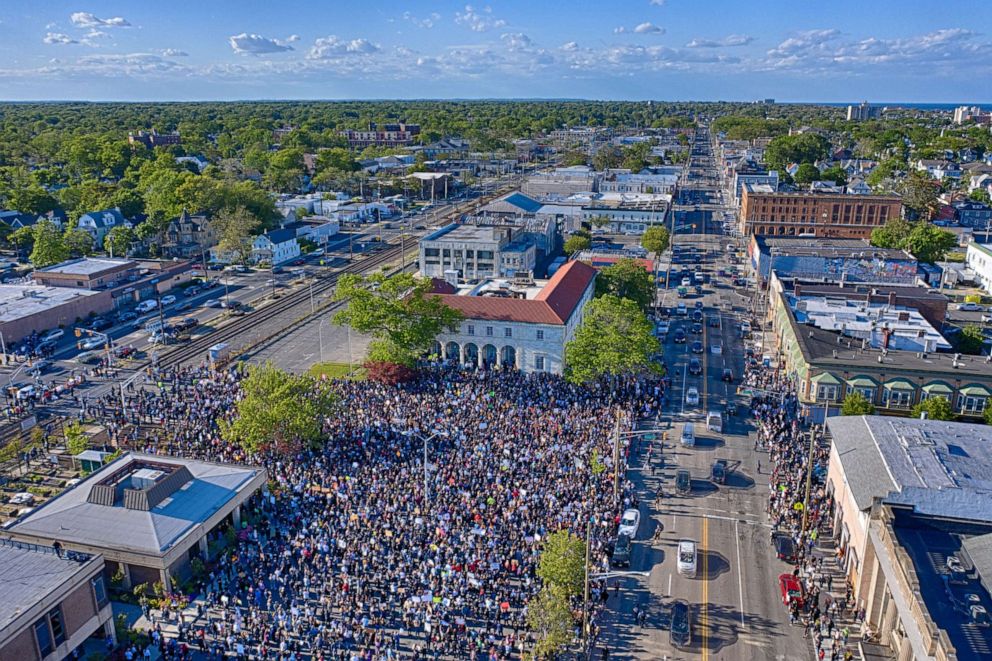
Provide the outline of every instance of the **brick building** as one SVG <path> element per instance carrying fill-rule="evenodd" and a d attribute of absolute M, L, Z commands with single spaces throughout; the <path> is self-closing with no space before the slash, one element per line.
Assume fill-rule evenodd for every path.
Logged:
<path fill-rule="evenodd" d="M 341 131 L 341 135 L 348 141 L 350 147 L 361 149 L 370 146 L 376 146 L 397 147 L 406 146 L 412 143 L 414 137 L 420 134 L 420 126 L 403 122 L 378 125 L 374 122 L 370 122 L 367 130 L 347 130 Z"/>
<path fill-rule="evenodd" d="M 767 236 L 806 236 L 868 239 L 874 228 L 884 225 L 889 219 L 901 217 L 902 201 L 898 196 L 849 195 L 841 193 L 779 192 L 752 192 L 745 189 L 742 196 L 739 224 L 739 229 L 744 236 L 756 235 Z"/>

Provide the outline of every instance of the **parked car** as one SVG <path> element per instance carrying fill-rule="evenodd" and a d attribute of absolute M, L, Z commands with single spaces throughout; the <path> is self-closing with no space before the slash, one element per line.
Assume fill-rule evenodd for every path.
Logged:
<path fill-rule="evenodd" d="M 150 312 L 158 308 L 159 302 L 155 299 L 149 299 L 139 303 L 134 310 L 140 314 L 142 314 Z"/>
<path fill-rule="evenodd" d="M 187 317 L 178 321 L 175 325 L 178 330 L 188 330 L 195 327 L 199 324 L 199 320 L 195 318 L 191 317 Z"/>
<path fill-rule="evenodd" d="M 109 328 L 113 327 L 113 322 L 111 320 L 104 317 L 96 317 L 89 322 L 88 327 L 89 329 L 97 331 L 102 331 Z"/>
<path fill-rule="evenodd" d="M 170 305 L 176 302 L 177 298 L 173 295 L 167 295 L 161 298 L 161 303 L 163 306 Z"/>
<path fill-rule="evenodd" d="M 138 318 L 138 314 L 133 311 L 123 311 L 118 314 L 118 320 L 121 322 L 127 322 L 132 321 Z"/>
<path fill-rule="evenodd" d="M 784 605 L 789 606 L 794 602 L 801 608 L 803 604 L 804 598 L 801 585 L 797 578 L 790 573 L 780 574 L 778 579 L 779 589 L 781 598 Z"/>
<path fill-rule="evenodd" d="M 692 641 L 691 628 L 691 609 L 688 603 L 684 600 L 677 600 L 672 603 L 670 614 L 670 643 L 673 647 L 680 648 L 685 648 L 690 646 Z"/>
<path fill-rule="evenodd" d="M 982 311 L 983 309 L 979 304 L 971 302 L 966 302 L 958 305 L 957 309 L 961 311 Z"/>
<path fill-rule="evenodd" d="M 185 296 L 190 297 L 196 296 L 201 293 L 201 288 L 198 286 L 191 286 L 184 291 Z"/>
<path fill-rule="evenodd" d="M 639 526 L 640 514 L 637 509 L 629 509 L 624 512 L 619 525 L 618 531 L 618 535 L 629 535 L 633 539 L 636 535 Z"/>
<path fill-rule="evenodd" d="M 717 459 L 713 464 L 711 471 L 711 478 L 714 483 L 720 484 L 724 484 L 726 481 L 728 470 L 728 464 L 726 460 L 722 459 Z"/>
<path fill-rule="evenodd" d="M 90 350 L 102 348 L 104 347 L 106 343 L 105 338 L 101 337 L 90 337 L 80 342 L 79 347 L 83 350 Z"/>
<path fill-rule="evenodd" d="M 61 339 L 65 335 L 64 330 L 60 328 L 56 328 L 51 330 L 44 334 L 41 338 L 43 342 L 54 341 Z"/>
<path fill-rule="evenodd" d="M 615 543 L 611 559 L 613 565 L 619 567 L 629 567 L 632 543 L 632 539 L 629 535 L 623 534 L 619 534 Z"/>
<path fill-rule="evenodd" d="M 791 537 L 787 535 L 775 535 L 773 542 L 777 558 L 790 563 L 795 562 L 796 556 L 796 550 L 795 545 Z"/>

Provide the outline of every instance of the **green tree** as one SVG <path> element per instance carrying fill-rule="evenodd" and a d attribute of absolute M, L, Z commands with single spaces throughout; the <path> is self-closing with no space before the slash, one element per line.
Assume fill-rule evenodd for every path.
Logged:
<path fill-rule="evenodd" d="M 601 228 L 609 225 L 610 221 L 609 216 L 603 214 L 600 214 L 590 217 L 589 221 L 590 225 L 597 228 Z"/>
<path fill-rule="evenodd" d="M 587 304 L 584 318 L 574 337 L 566 346 L 565 354 L 568 379 L 575 383 L 586 383 L 604 375 L 614 375 L 640 371 L 661 372 L 661 367 L 651 360 L 661 349 L 659 341 L 652 333 L 653 325 L 634 301 L 607 294 L 593 300 Z"/>
<path fill-rule="evenodd" d="M 839 166 L 835 166 L 826 169 L 819 175 L 819 179 L 825 181 L 832 181 L 839 186 L 843 186 L 847 184 L 847 174 L 845 170 Z"/>
<path fill-rule="evenodd" d="M 63 237 L 63 242 L 71 257 L 76 257 L 89 256 L 93 251 L 93 237 L 87 232 L 77 227 L 65 231 Z"/>
<path fill-rule="evenodd" d="M 233 420 L 222 419 L 219 423 L 221 434 L 225 441 L 237 445 L 250 454 L 272 450 L 285 454 L 294 453 L 304 446 L 314 446 L 322 440 L 322 419 L 334 411 L 335 399 L 328 382 L 323 382 L 307 375 L 296 375 L 281 371 L 269 363 L 248 367 L 248 374 L 241 382 L 242 398 L 236 402 Z"/>
<path fill-rule="evenodd" d="M 901 218 L 891 218 L 882 226 L 872 230 L 870 241 L 871 245 L 878 247 L 885 248 L 901 249 L 913 228 L 913 224 Z"/>
<path fill-rule="evenodd" d="M 846 416 L 871 415 L 875 414 L 875 409 L 871 402 L 859 391 L 853 391 L 847 394 L 843 401 L 841 409 L 841 415 Z"/>
<path fill-rule="evenodd" d="M 218 238 L 218 247 L 221 251 L 233 253 L 235 263 L 246 264 L 251 260 L 254 236 L 260 228 L 260 224 L 257 218 L 244 207 L 240 206 L 232 209 L 225 209 L 215 216 L 214 223 Z"/>
<path fill-rule="evenodd" d="M 992 203 L 988 190 L 981 188 L 977 188 L 969 193 L 969 198 L 972 200 L 983 203 L 988 204 Z"/>
<path fill-rule="evenodd" d="M 591 248 L 591 241 L 589 238 L 582 236 L 573 234 L 564 243 L 563 249 L 566 254 L 570 256 L 587 249 Z"/>
<path fill-rule="evenodd" d="M 567 599 L 546 586 L 533 598 L 527 603 L 527 623 L 535 638 L 533 653 L 533 659 L 554 659 L 568 645 L 572 638 L 575 621 Z"/>
<path fill-rule="evenodd" d="M 42 268 L 62 262 L 69 258 L 69 250 L 66 245 L 62 233 L 56 225 L 50 221 L 44 220 L 35 224 L 32 234 L 33 240 L 33 248 L 30 255 L 30 260 L 36 268 Z"/>
<path fill-rule="evenodd" d="M 951 232 L 940 228 L 926 221 L 918 221 L 914 226 L 901 247 L 911 253 L 920 261 L 924 263 L 932 263 L 943 260 L 947 252 L 957 246 L 957 237 Z"/>
<path fill-rule="evenodd" d="M 914 406 L 911 412 L 912 417 L 919 418 L 925 412 L 928 419 L 946 421 L 951 421 L 955 420 L 957 416 L 955 415 L 948 398 L 941 396 L 927 398 Z"/>
<path fill-rule="evenodd" d="M 548 535 L 544 541 L 536 573 L 545 586 L 550 586 L 568 599 L 582 594 L 584 583 L 586 546 L 584 540 L 566 530 L 559 530 Z"/>
<path fill-rule="evenodd" d="M 32 250 L 34 243 L 34 227 L 30 226 L 26 226 L 17 229 L 11 232 L 8 237 L 8 242 L 20 250 L 27 252 Z"/>
<path fill-rule="evenodd" d="M 335 315 L 333 323 L 349 326 L 361 333 L 371 334 L 374 338 L 369 348 L 369 360 L 376 362 L 388 362 L 411 367 L 418 358 L 429 351 L 438 334 L 444 330 L 455 331 L 463 318 L 460 312 L 448 306 L 438 297 L 431 294 L 432 284 L 430 279 L 418 279 L 408 272 L 389 276 L 379 272 L 364 277 L 356 274 L 345 274 L 339 278 L 334 297 L 338 301 L 348 300 L 348 306 Z"/>
<path fill-rule="evenodd" d="M 962 353 L 973 355 L 981 354 L 985 340 L 981 327 L 974 324 L 968 324 L 963 327 L 957 339 L 957 348 Z"/>
<path fill-rule="evenodd" d="M 813 163 L 827 157 L 830 152 L 831 145 L 829 140 L 823 136 L 811 133 L 805 133 L 796 135 L 783 135 L 773 138 L 769 143 L 765 151 L 765 160 L 769 168 L 781 171 L 791 163 Z"/>
<path fill-rule="evenodd" d="M 64 430 L 66 441 L 66 448 L 69 454 L 73 456 L 77 455 L 89 448 L 89 437 L 83 429 L 80 423 L 75 422 L 65 426 Z"/>
<path fill-rule="evenodd" d="M 987 406 L 984 410 L 982 415 L 983 419 L 986 424 L 992 425 L 992 407 Z"/>
<path fill-rule="evenodd" d="M 656 289 L 652 276 L 641 264 L 630 258 L 624 258 L 601 270 L 596 279 L 596 296 L 601 296 L 609 294 L 635 302 L 641 310 L 648 311 L 655 301 Z"/>
<path fill-rule="evenodd" d="M 798 184 L 807 184 L 820 179 L 820 172 L 818 168 L 811 163 L 803 163 L 798 167 L 793 179 Z"/>
<path fill-rule="evenodd" d="M 575 150 L 571 150 L 566 152 L 562 155 L 561 162 L 561 166 L 566 167 L 588 165 L 588 156 L 583 152 Z"/>
<path fill-rule="evenodd" d="M 936 214 L 939 207 L 938 197 L 939 191 L 939 184 L 929 177 L 924 171 L 912 170 L 900 183 L 903 204 L 910 212 L 913 219 L 931 220 Z"/>
<path fill-rule="evenodd" d="M 112 228 L 107 233 L 104 238 L 103 247 L 111 256 L 122 257 L 126 257 L 131 246 L 135 242 L 137 238 L 134 230 L 125 225 L 119 225 Z"/>
<path fill-rule="evenodd" d="M 660 255 L 668 249 L 670 241 L 670 233 L 666 228 L 660 225 L 653 225 L 647 228 L 641 239 L 641 245 L 648 251 Z"/>

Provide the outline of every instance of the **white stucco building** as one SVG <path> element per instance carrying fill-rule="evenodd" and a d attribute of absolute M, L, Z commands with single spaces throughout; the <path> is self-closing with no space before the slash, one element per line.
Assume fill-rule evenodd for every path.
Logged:
<path fill-rule="evenodd" d="M 446 304 L 462 313 L 465 318 L 456 332 L 440 334 L 433 352 L 461 364 L 482 367 L 508 366 L 527 372 L 543 372 L 562 373 L 564 366 L 564 349 L 582 320 L 585 306 L 592 297 L 596 270 L 587 264 L 573 261 L 560 268 L 550 280 L 523 282 L 491 277 L 476 285 L 456 286 L 441 280 L 435 280 L 435 291 Z"/>

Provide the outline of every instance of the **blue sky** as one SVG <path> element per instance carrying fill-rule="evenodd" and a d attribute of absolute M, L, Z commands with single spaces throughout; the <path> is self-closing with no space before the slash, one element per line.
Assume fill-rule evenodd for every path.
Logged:
<path fill-rule="evenodd" d="M 754 2 L 715 0 L 496 0 L 486 3 L 367 0 L 174 0 L 170 2 L 86 0 L 4 0 L 0 5 L 0 99 L 158 100 L 567 97 L 603 99 L 746 100 L 771 97 L 781 101 L 979 102 L 992 100 L 992 15 L 987 0 L 958 0 L 951 11 L 935 0 L 838 0 L 825 4 L 801 0 Z"/>

